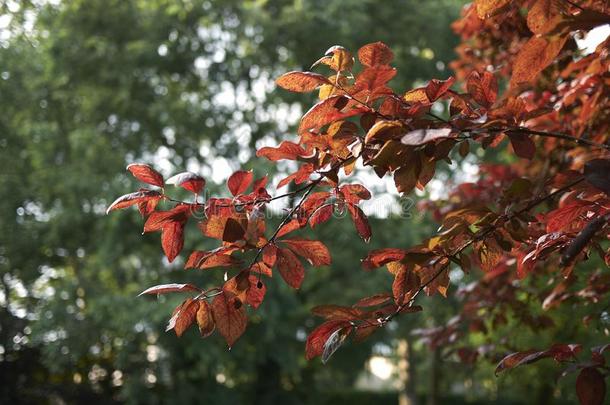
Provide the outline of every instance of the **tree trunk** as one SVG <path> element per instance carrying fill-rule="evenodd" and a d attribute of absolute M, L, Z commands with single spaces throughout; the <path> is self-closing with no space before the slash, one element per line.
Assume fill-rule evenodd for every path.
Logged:
<path fill-rule="evenodd" d="M 413 364 L 413 352 L 412 345 L 408 338 L 399 341 L 397 351 L 399 359 L 398 366 L 399 378 L 402 384 L 399 394 L 399 405 L 417 405 L 417 400 L 415 388 L 416 387 L 415 380 L 415 370 Z"/>
<path fill-rule="evenodd" d="M 441 368 L 440 370 L 441 362 L 441 357 L 440 348 L 435 347 L 432 352 L 431 360 L 430 375 L 427 400 L 427 405 L 439 405 L 439 389 L 441 377 Z"/>

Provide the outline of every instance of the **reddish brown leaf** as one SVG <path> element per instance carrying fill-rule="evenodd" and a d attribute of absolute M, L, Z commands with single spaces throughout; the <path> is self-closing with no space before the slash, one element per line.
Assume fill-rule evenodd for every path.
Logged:
<path fill-rule="evenodd" d="M 313 213 L 309 219 L 309 223 L 312 229 L 318 225 L 328 221 L 331 218 L 334 211 L 334 206 L 330 203 L 319 208 Z"/>
<path fill-rule="evenodd" d="M 372 231 L 370 225 L 366 216 L 361 209 L 357 205 L 347 203 L 347 208 L 351 216 L 357 231 L 359 235 L 365 242 L 369 241 L 372 235 Z"/>
<path fill-rule="evenodd" d="M 320 325 L 309 334 L 306 344 L 306 359 L 309 360 L 317 356 L 321 356 L 324 350 L 324 346 L 330 336 L 336 331 L 345 328 L 351 328 L 349 321 L 339 320 L 332 320 L 323 323 Z"/>
<path fill-rule="evenodd" d="M 170 264 L 178 256 L 182 249 L 184 244 L 184 228 L 185 224 L 183 222 L 173 221 L 163 225 L 161 240 L 163 250 Z"/>
<path fill-rule="evenodd" d="M 582 369 L 577 378 L 576 383 L 576 391 L 581 405 L 599 405 L 603 404 L 606 393 L 606 386 L 604 376 L 599 372 L 597 368 L 588 367 L 583 369 Z"/>
<path fill-rule="evenodd" d="M 246 231 L 238 221 L 232 218 L 227 218 L 223 231 L 222 240 L 226 242 L 230 242 L 232 243 L 240 240 L 244 240 L 245 233 Z"/>
<path fill-rule="evenodd" d="M 314 315 L 322 317 L 328 320 L 356 320 L 361 318 L 364 313 L 362 310 L 356 308 L 350 307 L 346 307 L 335 305 L 323 305 L 314 307 L 311 311 Z"/>
<path fill-rule="evenodd" d="M 520 132 L 510 132 L 508 134 L 511 144 L 516 155 L 522 158 L 531 160 L 535 155 L 536 148 L 535 144 L 531 138 L 527 134 Z"/>
<path fill-rule="evenodd" d="M 261 157 L 265 157 L 272 161 L 276 161 L 286 159 L 291 160 L 295 160 L 300 157 L 306 156 L 307 154 L 305 150 L 301 146 L 289 141 L 283 141 L 277 148 L 269 147 L 263 147 L 257 151 L 256 156 Z"/>
<path fill-rule="evenodd" d="M 196 194 L 200 194 L 203 189 L 205 185 L 205 179 L 199 175 L 189 172 L 183 172 L 173 176 L 165 182 L 168 184 L 172 184 L 176 186 L 179 186 L 187 190 Z"/>
<path fill-rule="evenodd" d="M 137 163 L 127 165 L 127 170 L 131 172 L 134 177 L 143 182 L 159 187 L 163 187 L 164 181 L 162 175 L 151 167 L 149 165 Z"/>
<path fill-rule="evenodd" d="M 171 222 L 184 222 L 187 220 L 190 209 L 190 206 L 186 205 L 179 205 L 168 211 L 160 211 L 154 212 L 150 215 L 145 223 L 144 228 L 144 232 L 153 232 L 161 230 L 165 225 Z"/>
<path fill-rule="evenodd" d="M 247 292 L 246 302 L 254 308 L 258 308 L 263 301 L 266 293 L 266 287 L 263 282 L 259 280 L 259 276 L 255 275 L 250 275 L 249 278 L 250 286 Z"/>
<path fill-rule="evenodd" d="M 332 84 L 325 76 L 311 72 L 303 72 L 293 71 L 284 74 L 275 80 L 277 85 L 287 90 L 294 92 L 307 92 L 312 91 L 324 84 Z"/>
<path fill-rule="evenodd" d="M 419 129 L 411 131 L 405 134 L 401 139 L 401 143 L 405 145 L 416 146 L 422 145 L 440 139 L 444 139 L 449 137 L 451 133 L 451 128 L 440 128 L 438 129 Z"/>
<path fill-rule="evenodd" d="M 387 248 L 383 249 L 379 249 L 371 251 L 367 257 L 361 261 L 363 266 L 366 270 L 371 270 L 382 266 L 388 263 L 392 262 L 399 261 L 405 258 L 407 253 L 405 250 L 396 248 Z"/>
<path fill-rule="evenodd" d="M 375 42 L 362 46 L 358 51 L 358 58 L 361 64 L 365 66 L 370 67 L 380 65 L 388 65 L 392 60 L 394 56 L 392 51 L 387 45 L 382 42 Z"/>
<path fill-rule="evenodd" d="M 229 347 L 232 347 L 237 340 L 245 331 L 247 324 L 247 318 L 245 308 L 237 298 L 224 291 L 213 299 L 211 308 L 214 321 L 219 332 L 226 341 Z"/>
<path fill-rule="evenodd" d="M 392 287 L 393 295 L 395 301 L 397 305 L 401 305 L 409 301 L 420 287 L 420 279 L 417 274 L 406 266 L 403 265 L 396 274 Z"/>
<path fill-rule="evenodd" d="M 302 264 L 291 250 L 279 248 L 277 258 L 278 269 L 282 277 L 290 287 L 297 289 L 300 287 L 304 278 L 304 269 Z"/>
<path fill-rule="evenodd" d="M 199 301 L 189 298 L 178 307 L 176 309 L 166 328 L 166 332 L 174 328 L 175 333 L 179 338 L 195 321 L 196 316 L 199 306 Z"/>
<path fill-rule="evenodd" d="M 147 294 L 163 294 L 173 292 L 199 292 L 202 290 L 197 287 L 191 284 L 179 284 L 174 283 L 170 284 L 166 284 L 154 286 L 147 289 L 140 293 L 139 296 Z"/>
<path fill-rule="evenodd" d="M 481 74 L 474 70 L 468 77 L 467 82 L 467 88 L 468 92 L 476 102 L 485 107 L 488 108 L 492 106 L 496 99 L 498 91 L 498 85 L 494 75 L 491 72 L 485 71 Z"/>
<path fill-rule="evenodd" d="M 209 336 L 213 333 L 215 329 L 215 325 L 210 306 L 207 301 L 202 300 L 200 303 L 199 308 L 196 315 L 196 319 L 199 329 L 201 336 L 205 338 Z"/>
<path fill-rule="evenodd" d="M 534 81 L 540 72 L 552 63 L 563 47 L 569 35 L 563 35 L 561 36 L 550 37 L 537 36 L 531 37 L 521 48 L 515 59 L 511 81 L 511 86 L 513 86 Z"/>
<path fill-rule="evenodd" d="M 107 214 L 111 211 L 128 207 L 136 204 L 145 203 L 153 200 L 157 201 L 161 198 L 161 194 L 159 192 L 152 190 L 140 190 L 140 191 L 124 195 L 118 198 L 107 208 L 106 213 Z"/>
<path fill-rule="evenodd" d="M 277 235 L 278 238 L 283 236 L 289 233 L 299 229 L 306 225 L 306 222 L 301 221 L 298 219 L 292 219 L 284 225 L 281 228 Z"/>
<path fill-rule="evenodd" d="M 355 305 L 361 307 L 368 307 L 380 305 L 386 303 L 392 299 L 392 295 L 385 293 L 381 293 L 383 294 L 378 294 L 360 299 Z"/>
<path fill-rule="evenodd" d="M 314 266 L 331 265 L 331 256 L 326 246 L 322 242 L 303 239 L 290 239 L 288 240 L 282 240 L 282 243 L 286 244 L 291 251 L 305 258 L 308 262 Z"/>
<path fill-rule="evenodd" d="M 565 2 L 561 0 L 537 0 L 530 9 L 527 16 L 527 25 L 534 34 L 546 34 L 553 30 L 564 18 L 562 15 L 566 8 Z"/>
<path fill-rule="evenodd" d="M 319 102 L 303 115 L 298 129 L 299 135 L 308 132 L 306 131 L 316 130 L 335 121 L 347 118 L 361 113 L 367 111 L 366 107 L 356 106 L 350 106 L 344 111 L 343 111 L 347 104 L 348 98 L 341 95 L 336 95 L 327 98 Z"/>
<path fill-rule="evenodd" d="M 512 0 L 475 0 L 476 11 L 479 18 L 484 19 L 500 13 L 506 9 L 510 4 Z"/>
<path fill-rule="evenodd" d="M 455 81 L 455 77 L 450 77 L 445 80 L 433 79 L 426 85 L 425 90 L 426 95 L 428 100 L 432 102 L 436 101 L 444 95 L 448 91 Z"/>
<path fill-rule="evenodd" d="M 244 193 L 252 182 L 253 180 L 253 175 L 252 171 L 245 171 L 241 170 L 232 174 L 227 181 L 227 185 L 230 192 L 235 196 L 239 195 Z"/>
<path fill-rule="evenodd" d="M 376 99 L 378 95 L 384 95 L 391 94 L 391 90 L 386 85 L 396 74 L 396 69 L 386 65 L 380 65 L 366 68 L 357 76 L 353 87 L 351 91 L 356 97 L 361 98 L 363 97 L 372 100 Z"/>

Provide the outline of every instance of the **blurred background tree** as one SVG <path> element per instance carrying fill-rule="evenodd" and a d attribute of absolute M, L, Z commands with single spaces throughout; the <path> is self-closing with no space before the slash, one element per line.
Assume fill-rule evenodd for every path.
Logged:
<path fill-rule="evenodd" d="M 370 210 L 384 218 L 372 221 L 375 236 L 368 246 L 357 237 L 349 220 L 338 220 L 321 227 L 318 237 L 333 251 L 333 268 L 311 271 L 302 289 L 295 293 L 273 279 L 269 294 L 244 336 L 230 352 L 219 338 L 202 341 L 193 330 L 180 339 L 162 330 L 178 298 L 150 300 L 135 296 L 148 285 L 223 277 L 220 272 L 197 274 L 163 262 L 156 235 L 141 235 L 135 230 L 142 225 L 136 211 L 106 218 L 104 211 L 113 198 L 134 188 L 123 170 L 132 161 L 153 162 L 165 175 L 186 169 L 205 175 L 213 192 L 239 165 L 249 167 L 259 174 L 281 172 L 285 167 L 251 159 L 255 147 L 290 137 L 301 110 L 302 96 L 274 90 L 273 79 L 288 70 L 305 68 L 336 43 L 354 50 L 368 42 L 383 41 L 395 51 L 399 76 L 391 83 L 400 90 L 434 77 L 446 79 L 456 40 L 449 25 L 458 15 L 461 1 L 283 0 L 234 1 L 166 0 L 108 0 L 32 1 L 0 1 L 0 248 L 0 403 L 165 403 L 169 402 L 258 403 L 397 403 L 396 386 L 389 386 L 389 394 L 353 392 L 372 354 L 389 356 L 414 324 L 388 328 L 366 344 L 346 346 L 327 366 L 303 360 L 304 335 L 314 324 L 308 310 L 316 303 L 331 302 L 351 304 L 357 297 L 382 290 L 389 280 L 384 274 L 363 274 L 359 261 L 373 247 L 410 245 L 431 231 L 432 223 L 416 216 L 406 220 L 386 211 L 392 200 Z M 419 395 L 426 391 L 430 354 L 424 346 L 414 346 L 409 360 L 422 376 L 418 379 Z M 450 317 L 450 304 L 438 303 L 437 317 Z M 383 193 L 394 189 L 382 183 L 377 191 Z"/>

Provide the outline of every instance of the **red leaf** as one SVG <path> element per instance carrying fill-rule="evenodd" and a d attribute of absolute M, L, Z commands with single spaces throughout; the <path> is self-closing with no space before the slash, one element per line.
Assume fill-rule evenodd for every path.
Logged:
<path fill-rule="evenodd" d="M 145 223 L 144 228 L 144 232 L 152 232 L 161 230 L 165 225 L 169 223 L 174 221 L 183 222 L 187 220 L 190 207 L 189 205 L 179 205 L 168 211 L 162 211 L 154 212 L 150 215 Z"/>
<path fill-rule="evenodd" d="M 324 346 L 331 334 L 340 329 L 351 327 L 350 323 L 348 321 L 340 320 L 332 320 L 323 323 L 320 325 L 309 334 L 306 344 L 306 359 L 309 360 L 322 354 L 324 350 Z"/>
<path fill-rule="evenodd" d="M 178 256 L 182 249 L 184 244 L 184 222 L 172 221 L 163 226 L 161 240 L 163 250 L 170 264 Z"/>
<path fill-rule="evenodd" d="M 277 258 L 278 269 L 282 277 L 290 287 L 297 289 L 300 287 L 304 278 L 304 269 L 302 264 L 291 250 L 279 248 Z"/>
<path fill-rule="evenodd" d="M 384 249 L 379 249 L 371 251 L 367 257 L 362 261 L 363 267 L 367 270 L 371 270 L 382 266 L 388 263 L 403 260 L 406 256 L 406 251 L 402 249 L 394 248 L 386 248 Z"/>
<path fill-rule="evenodd" d="M 524 133 L 518 132 L 509 132 L 508 135 L 509 138 L 516 155 L 522 158 L 531 160 L 535 155 L 536 147 L 534 142 L 529 136 Z"/>
<path fill-rule="evenodd" d="M 314 228 L 318 225 L 323 223 L 327 221 L 331 218 L 334 211 L 334 206 L 330 203 L 319 208 L 313 213 L 309 219 L 309 223 L 312 228 Z"/>
<path fill-rule="evenodd" d="M 416 146 L 422 145 L 436 140 L 441 139 L 449 138 L 451 132 L 451 128 L 441 128 L 437 129 L 419 129 L 411 131 L 404 135 L 401 139 L 401 143 L 405 145 Z"/>
<path fill-rule="evenodd" d="M 306 222 L 304 223 L 298 219 L 291 219 L 291 220 L 281 227 L 277 235 L 278 238 L 283 236 L 289 233 L 299 229 L 306 225 Z"/>
<path fill-rule="evenodd" d="M 228 296 L 229 293 L 224 292 L 214 298 L 211 305 L 212 313 L 217 329 L 226 341 L 229 347 L 232 347 L 237 340 L 245 331 L 247 324 L 247 318 L 245 308 L 239 300 L 233 296 Z"/>
<path fill-rule="evenodd" d="M 529 351 L 519 352 L 513 353 L 508 355 L 501 360 L 495 370 L 496 375 L 505 370 L 513 368 L 525 363 L 525 361 L 532 357 L 530 356 L 541 353 L 534 350 L 527 350 Z"/>
<path fill-rule="evenodd" d="M 596 368 L 590 367 L 582 369 L 577 378 L 576 383 L 576 391 L 581 405 L 599 405 L 603 404 L 606 392 L 606 386 L 604 377 Z"/>
<path fill-rule="evenodd" d="M 498 84 L 492 72 L 484 71 L 482 75 L 475 71 L 474 71 L 467 77 L 467 88 L 468 92 L 474 99 L 478 103 L 487 108 L 491 107 L 496 99 L 498 91 Z"/>
<path fill-rule="evenodd" d="M 138 295 L 141 296 L 147 294 L 163 294 L 171 292 L 201 292 L 201 289 L 191 284 L 179 284 L 173 283 L 171 284 L 164 284 L 151 287 L 145 290 Z"/>
<path fill-rule="evenodd" d="M 303 72 L 293 71 L 284 74 L 275 80 L 277 85 L 287 90 L 294 92 L 307 92 L 312 91 L 324 84 L 332 84 L 325 76 L 311 72 Z"/>
<path fill-rule="evenodd" d="M 266 293 L 266 287 L 257 275 L 250 275 L 249 277 L 250 287 L 247 292 L 246 302 L 254 308 L 258 308 L 263 301 Z"/>
<path fill-rule="evenodd" d="M 253 179 L 253 175 L 252 171 L 237 171 L 230 176 L 227 182 L 227 185 L 230 192 L 235 196 L 242 194 L 247 190 L 248 186 L 252 183 Z"/>
<path fill-rule="evenodd" d="M 394 56 L 392 51 L 387 45 L 382 42 L 376 42 L 365 45 L 358 50 L 358 58 L 361 64 L 365 66 L 370 67 L 380 65 L 388 65 L 392 60 Z"/>
<path fill-rule="evenodd" d="M 420 287 L 421 282 L 419 276 L 413 271 L 406 266 L 402 265 L 395 277 L 392 288 L 394 299 L 397 305 L 401 305 L 409 301 Z"/>
<path fill-rule="evenodd" d="M 334 95 L 323 100 L 314 105 L 311 109 L 304 114 L 301 120 L 298 131 L 300 135 L 311 130 L 316 130 L 335 121 L 343 119 L 360 114 L 368 110 L 367 108 L 359 106 L 351 106 L 345 111 L 343 111 L 348 101 L 348 98 L 342 95 Z"/>
<path fill-rule="evenodd" d="M 358 75 L 351 91 L 354 96 L 358 98 L 368 98 L 370 101 L 376 99 L 378 95 L 387 95 L 392 93 L 390 89 L 385 85 L 396 75 L 396 69 L 386 65 L 379 65 L 372 67 L 367 67 Z"/>
<path fill-rule="evenodd" d="M 331 265 L 331 256 L 326 246 L 322 242 L 303 239 L 291 239 L 289 240 L 282 240 L 282 243 L 286 244 L 290 250 L 306 259 L 314 266 Z"/>
<path fill-rule="evenodd" d="M 215 325 L 210 306 L 207 301 L 203 300 L 200 303 L 199 308 L 196 314 L 196 319 L 199 329 L 201 336 L 205 338 L 209 336 L 213 333 L 215 329 Z"/>
<path fill-rule="evenodd" d="M 360 299 L 355 305 L 361 307 L 368 307 L 380 305 L 388 302 L 392 298 L 391 294 L 383 293 L 382 294 L 378 294 L 368 297 Z"/>
<path fill-rule="evenodd" d="M 113 210 L 125 208 L 133 205 L 142 203 L 154 200 L 158 201 L 161 197 L 161 194 L 159 192 L 152 190 L 140 190 L 140 191 L 127 194 L 120 197 L 115 200 L 107 209 L 106 214 Z"/>
<path fill-rule="evenodd" d="M 312 314 L 322 317 L 328 320 L 347 320 L 347 321 L 360 319 L 364 313 L 364 311 L 356 308 L 339 306 L 337 305 L 323 305 L 315 307 L 311 310 Z"/>
<path fill-rule="evenodd" d="M 425 90 L 426 95 L 429 101 L 433 102 L 442 97 L 448 91 L 455 81 L 455 77 L 450 77 L 445 80 L 433 79 L 426 85 Z"/>
<path fill-rule="evenodd" d="M 166 328 L 166 332 L 174 328 L 175 334 L 179 337 L 192 325 L 196 318 L 196 316 L 199 306 L 199 301 L 191 298 L 188 298 L 178 307 L 176 309 Z"/>
<path fill-rule="evenodd" d="M 162 175 L 158 172 L 149 166 L 145 164 L 134 163 L 127 166 L 127 170 L 131 172 L 134 177 L 143 182 L 159 187 L 163 187 L 164 181 Z"/>
<path fill-rule="evenodd" d="M 370 240 L 372 233 L 368 220 L 366 216 L 358 206 L 351 204 L 347 204 L 347 207 L 350 214 L 355 225 L 357 231 L 361 238 L 366 242 Z"/>
<path fill-rule="evenodd" d="M 228 248 L 222 247 L 209 252 L 203 251 L 195 251 L 191 253 L 185 265 L 185 269 L 195 268 L 202 269 L 206 269 L 216 267 L 222 267 L 238 265 L 240 262 L 232 257 L 230 254 L 234 251 L 234 248 Z"/>
<path fill-rule="evenodd" d="M 307 152 L 299 145 L 292 142 L 286 141 L 282 141 L 278 148 L 268 147 L 263 147 L 257 151 L 256 156 L 261 157 L 265 157 L 272 161 L 276 161 L 286 159 L 291 160 L 295 160 L 299 157 L 307 156 Z"/>
<path fill-rule="evenodd" d="M 367 188 L 359 184 L 348 184 L 340 187 L 339 190 L 344 197 L 346 201 L 347 201 L 353 204 L 357 204 L 363 200 L 368 200 L 371 198 L 371 194 Z"/>
<path fill-rule="evenodd" d="M 196 194 L 200 194 L 205 185 L 205 179 L 199 175 L 189 172 L 183 172 L 173 176 L 165 182 L 168 184 L 172 184 L 176 186 L 179 186 L 187 190 Z"/>
<path fill-rule="evenodd" d="M 245 233 L 246 231 L 238 221 L 232 218 L 227 218 L 224 228 L 222 238 L 223 241 L 232 243 L 244 239 Z"/>
<path fill-rule="evenodd" d="M 522 46 L 514 61 L 512 76 L 510 82 L 512 86 L 531 82 L 535 80 L 539 73 L 553 62 L 563 47 L 566 41 L 571 36 L 567 35 L 550 37 L 544 36 L 533 36 Z"/>

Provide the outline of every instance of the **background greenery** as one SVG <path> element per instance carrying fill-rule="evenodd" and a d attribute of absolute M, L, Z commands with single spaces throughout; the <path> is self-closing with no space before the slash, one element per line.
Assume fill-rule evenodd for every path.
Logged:
<path fill-rule="evenodd" d="M 397 393 L 362 393 L 353 388 L 372 352 L 394 356 L 397 339 L 406 337 L 412 327 L 442 322 L 452 316 L 452 302 L 434 301 L 428 314 L 404 320 L 361 345 L 346 345 L 327 366 L 303 360 L 304 336 L 317 322 L 308 314 L 312 305 L 326 303 L 349 304 L 363 295 L 384 290 L 390 279 L 383 274 L 363 274 L 359 262 L 369 249 L 384 246 L 408 246 L 433 229 L 433 224 L 416 215 L 407 220 L 394 217 L 372 220 L 374 238 L 368 246 L 358 238 L 349 220 L 336 220 L 322 227 L 316 236 L 327 244 L 333 254 L 333 268 L 310 270 L 302 290 L 295 292 L 273 279 L 264 304 L 253 316 L 247 332 L 230 352 L 218 336 L 203 340 L 192 330 L 180 339 L 163 332 L 166 320 L 180 298 L 142 299 L 135 296 L 148 285 L 206 279 L 211 283 L 221 274 L 186 272 L 163 261 L 157 234 L 140 235 L 142 220 L 134 210 L 105 216 L 105 208 L 114 198 L 137 187 L 123 169 L 131 161 L 153 161 L 165 174 L 191 169 L 206 175 L 213 192 L 227 167 L 234 170 L 243 165 L 261 174 L 283 169 L 249 157 L 257 144 L 289 138 L 301 105 L 307 107 L 313 99 L 275 90 L 271 80 L 287 70 L 305 69 L 335 43 L 353 50 L 368 42 L 384 41 L 394 50 L 399 74 L 392 85 L 403 90 L 432 77 L 445 78 L 451 73 L 445 69 L 457 40 L 448 26 L 459 15 L 461 1 L 371 0 L 275 0 L 242 1 L 220 0 L 98 0 L 40 1 L 0 1 L 0 288 L 0 403 L 177 403 L 210 402 L 215 404 L 256 403 L 397 403 Z M 489 366 L 478 371 L 446 363 L 439 390 L 450 396 L 455 384 L 470 379 L 471 388 L 450 399 L 454 402 L 527 398 L 528 388 L 500 391 Z M 418 375 L 416 389 L 421 398 L 430 396 L 428 378 L 431 355 L 425 346 L 415 343 L 411 362 Z M 186 249 L 209 247 L 190 228 Z"/>

